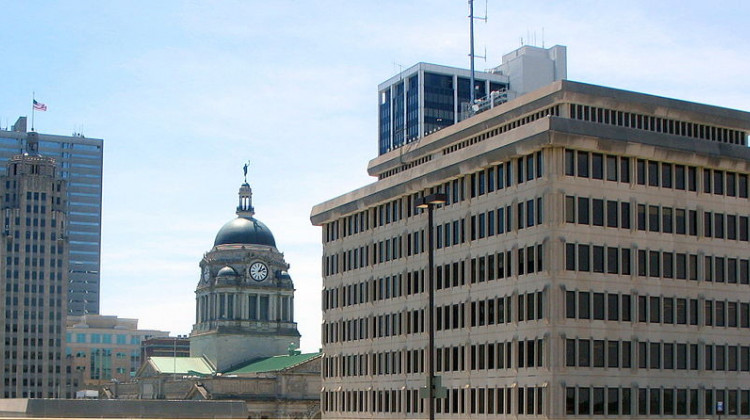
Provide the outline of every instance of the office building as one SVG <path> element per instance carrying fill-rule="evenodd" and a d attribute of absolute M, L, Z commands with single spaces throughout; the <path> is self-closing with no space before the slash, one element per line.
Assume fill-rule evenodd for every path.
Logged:
<path fill-rule="evenodd" d="M 275 238 L 267 226 L 254 217 L 255 213 L 252 203 L 252 189 L 246 181 L 239 189 L 239 201 L 236 210 L 237 217 L 226 223 L 217 233 L 212 249 L 204 255 L 200 263 L 201 277 L 196 289 L 196 320 L 190 338 L 190 353 L 192 357 L 207 357 L 218 372 L 225 372 L 255 359 L 284 354 L 289 347 L 298 348 L 300 336 L 294 318 L 293 304 L 294 286 L 283 255 L 276 247 Z"/>
<path fill-rule="evenodd" d="M 67 229 L 70 245 L 69 260 L 68 313 L 72 315 L 95 314 L 99 313 L 100 297 L 100 261 L 103 139 L 87 138 L 82 135 L 64 136 L 34 133 L 38 141 L 39 152 L 44 156 L 55 158 L 57 163 L 59 176 L 68 183 L 67 197 L 69 222 Z M 25 150 L 28 137 L 34 132 L 27 132 L 27 117 L 20 117 L 10 130 L 0 130 L 0 176 L 5 174 L 4 164 L 13 156 Z"/>
<path fill-rule="evenodd" d="M 73 377 L 78 381 L 79 387 L 86 386 L 107 384 L 113 381 L 124 382 L 131 380 L 142 364 L 141 349 L 142 343 L 156 337 L 168 337 L 169 332 L 156 330 L 144 330 L 138 329 L 138 320 L 113 316 L 91 314 L 80 316 L 67 316 L 66 356 L 69 358 Z"/>
<path fill-rule="evenodd" d="M 190 345 L 188 336 L 184 335 L 179 335 L 176 337 L 172 337 L 156 336 L 142 341 L 141 346 L 141 360 L 144 361 L 151 357 L 190 357 Z"/>
<path fill-rule="evenodd" d="M 425 418 L 427 405 L 419 390 L 425 386 L 427 358 L 431 357 L 445 395 L 436 396 L 436 418 L 491 418 L 523 416 L 552 419 L 618 417 L 660 418 L 750 415 L 750 259 L 748 255 L 750 150 L 747 146 L 750 113 L 564 80 L 557 81 L 429 135 L 411 147 L 384 153 L 369 162 L 368 173 L 378 181 L 315 206 L 310 220 L 323 229 L 323 373 L 322 412 L 324 418 Z M 414 207 L 423 196 L 445 192 L 448 201 L 434 208 L 434 352 L 428 352 L 428 213 Z"/>
<path fill-rule="evenodd" d="M 481 110 L 493 107 L 508 100 L 546 85 L 554 81 L 566 78 L 566 47 L 557 45 L 548 49 L 526 45 L 502 57 L 502 64 L 486 72 L 475 72 L 474 93 L 475 103 L 470 103 L 471 70 L 426 63 L 419 63 L 401 72 L 378 86 L 379 96 L 379 155 L 415 141 L 433 132 L 454 124 Z"/>
<path fill-rule="evenodd" d="M 0 342 L 3 346 L 0 359 L 3 369 L 0 381 L 0 395 L 4 398 L 49 398 L 64 397 L 67 377 L 65 360 L 63 352 L 67 295 L 68 263 L 68 240 L 66 234 L 66 184 L 60 177 L 53 158 L 39 156 L 36 136 L 30 133 L 24 153 L 15 155 L 8 160 L 0 180 L 0 200 L 4 220 L 0 248 L 0 289 L 4 292 L 0 303 Z"/>

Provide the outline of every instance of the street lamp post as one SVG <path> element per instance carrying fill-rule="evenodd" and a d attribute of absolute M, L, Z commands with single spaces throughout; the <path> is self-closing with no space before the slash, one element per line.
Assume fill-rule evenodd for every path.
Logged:
<path fill-rule="evenodd" d="M 418 199 L 416 203 L 416 207 L 422 209 L 427 209 L 428 215 L 428 279 L 427 283 L 428 295 L 427 311 L 428 347 L 425 355 L 427 367 L 427 377 L 426 388 L 423 398 L 427 398 L 427 407 L 430 420 L 435 420 L 435 404 L 436 392 L 442 392 L 443 388 L 435 376 L 434 356 L 435 350 L 434 311 L 435 306 L 434 297 L 434 243 L 433 236 L 434 226 L 433 211 L 435 206 L 446 203 L 447 199 L 446 194 L 440 193 L 435 193 Z"/>

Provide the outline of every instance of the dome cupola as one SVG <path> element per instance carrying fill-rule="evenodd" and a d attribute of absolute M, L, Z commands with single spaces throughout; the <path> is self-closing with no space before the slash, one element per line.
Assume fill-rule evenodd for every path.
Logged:
<path fill-rule="evenodd" d="M 260 221 L 254 218 L 254 208 L 252 205 L 252 190 L 250 186 L 247 182 L 247 164 L 245 167 L 245 181 L 241 186 L 238 193 L 239 199 L 238 205 L 236 211 L 237 217 L 224 225 L 217 234 L 214 242 L 214 246 L 225 245 L 262 245 L 274 247 L 276 246 L 274 237 L 268 227 Z"/>

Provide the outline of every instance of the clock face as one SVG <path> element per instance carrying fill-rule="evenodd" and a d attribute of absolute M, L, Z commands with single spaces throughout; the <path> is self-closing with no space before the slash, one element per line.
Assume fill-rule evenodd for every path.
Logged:
<path fill-rule="evenodd" d="M 250 274 L 253 279 L 257 281 L 262 281 L 267 278 L 268 273 L 268 269 L 266 265 L 260 262 L 255 262 L 250 267 Z"/>

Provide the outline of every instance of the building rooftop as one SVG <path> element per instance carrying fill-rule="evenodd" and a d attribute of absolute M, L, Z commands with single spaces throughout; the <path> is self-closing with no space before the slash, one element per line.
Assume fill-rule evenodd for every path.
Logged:
<path fill-rule="evenodd" d="M 171 374 L 188 375 L 209 376 L 214 374 L 215 370 L 205 358 L 201 357 L 150 357 L 147 362 L 154 370 L 158 374 Z"/>
<path fill-rule="evenodd" d="M 415 185 L 433 185 L 445 176 L 446 170 L 459 177 L 467 159 L 487 159 L 502 153 L 504 148 L 515 148 L 518 140 L 531 137 L 540 142 L 560 142 L 565 135 L 585 136 L 587 127 L 596 126 L 598 130 L 606 131 L 608 138 L 627 144 L 640 144 L 709 156 L 731 158 L 750 161 L 750 150 L 747 146 L 747 135 L 750 130 L 750 113 L 738 110 L 566 80 L 560 80 L 424 137 L 408 148 L 389 151 L 371 160 L 368 165 L 368 173 L 380 180 L 314 206 L 311 213 L 311 220 L 316 226 L 339 211 L 347 212 L 355 208 L 363 208 L 380 202 L 391 196 L 392 191 L 407 191 Z M 552 115 L 550 110 L 553 106 L 565 110 L 564 115 Z M 599 118 L 604 111 L 613 118 L 606 119 Z M 440 168 L 444 172 L 437 176 L 435 168 Z M 492 153 L 484 153 L 487 148 L 494 148 Z"/>
<path fill-rule="evenodd" d="M 226 374 L 238 374 L 253 373 L 276 372 L 288 369 L 306 362 L 320 356 L 323 353 L 317 352 L 316 353 L 312 353 L 275 356 L 249 363 L 244 366 L 232 371 L 226 372 Z"/>

